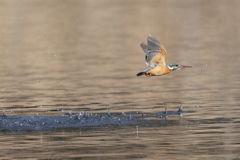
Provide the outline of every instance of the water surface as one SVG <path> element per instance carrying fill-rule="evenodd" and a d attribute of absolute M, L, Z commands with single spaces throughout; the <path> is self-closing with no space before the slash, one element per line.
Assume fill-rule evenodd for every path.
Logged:
<path fill-rule="evenodd" d="M 1 1 L 0 46 L 1 51 L 0 76 L 0 106 L 6 116 L 19 116 L 26 117 L 43 116 L 48 117 L 61 116 L 64 111 L 78 113 L 86 111 L 96 114 L 118 113 L 139 112 L 146 114 L 153 114 L 162 113 L 167 105 L 170 111 L 177 111 L 179 106 L 183 105 L 185 111 L 190 111 L 181 117 L 172 114 L 168 119 L 155 117 L 147 124 L 124 125 L 117 124 L 83 127 L 63 127 L 47 130 L 21 130 L 17 129 L 1 130 L 1 151 L 0 155 L 2 159 L 44 158 L 125 159 L 157 159 L 161 158 L 172 159 L 236 159 L 240 158 L 239 149 L 239 129 L 240 83 L 239 44 L 240 2 L 236 0 L 228 1 L 222 0 L 218 1 L 206 0 L 199 1 L 185 0 L 181 1 L 173 0 L 152 0 L 148 1 L 140 0 L 121 1 L 97 0 L 67 1 L 51 1 Z M 170 74 L 158 77 L 137 77 L 136 73 L 147 68 L 144 61 L 144 54 L 140 47 L 140 43 L 145 42 L 149 33 L 157 38 L 164 46 L 168 52 L 166 62 L 193 66 L 193 68 L 176 71 Z M 0 126 L 5 124 L 3 120 Z"/>

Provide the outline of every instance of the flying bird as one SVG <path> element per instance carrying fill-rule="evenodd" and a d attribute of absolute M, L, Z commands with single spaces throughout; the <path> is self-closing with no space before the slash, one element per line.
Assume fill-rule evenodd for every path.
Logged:
<path fill-rule="evenodd" d="M 159 76 L 170 73 L 170 72 L 184 68 L 192 68 L 192 66 L 187 66 L 174 63 L 170 64 L 166 64 L 165 61 L 166 51 L 162 44 L 156 39 L 152 36 L 150 34 L 147 38 L 147 46 L 145 43 L 141 43 L 141 45 L 140 45 L 145 53 L 146 53 L 145 57 L 146 63 L 146 65 L 150 67 L 150 68 L 144 70 L 138 73 L 137 76 L 145 75 L 148 77 L 155 76 Z"/>

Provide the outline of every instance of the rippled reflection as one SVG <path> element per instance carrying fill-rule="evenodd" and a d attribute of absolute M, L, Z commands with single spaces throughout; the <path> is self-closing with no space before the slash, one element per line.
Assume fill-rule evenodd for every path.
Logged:
<path fill-rule="evenodd" d="M 95 127 L 61 128 L 45 131 L 24 130 L 22 133 L 17 130 L 7 130 L 1 131 L 1 151 L 0 156 L 4 159 L 29 158 L 81 158 L 90 159 L 98 157 L 100 159 L 134 159 L 146 158 L 153 159 L 165 157 L 169 159 L 185 159 L 191 157 L 195 159 L 217 159 L 222 158 L 233 159 L 239 157 L 238 141 L 239 125 L 239 95 L 240 91 L 239 56 L 239 1 L 209 1 L 205 0 L 199 1 L 185 0 L 159 1 L 155 0 L 145 1 L 111 1 L 107 0 L 57 1 L 43 1 L 2 1 L 0 7 L 2 12 L 1 17 L 0 29 L 1 39 L 0 43 L 1 55 L 0 71 L 1 75 L 0 83 L 1 93 L 0 99 L 2 112 L 8 116 L 37 117 L 48 117 L 61 116 L 62 110 L 77 113 L 86 111 L 96 114 L 106 114 L 111 106 L 111 113 L 118 114 L 133 112 L 148 114 L 162 113 L 167 105 L 171 111 L 177 111 L 179 106 L 183 105 L 185 110 L 190 112 L 181 118 L 177 115 L 169 116 L 167 120 L 163 118 L 155 121 L 156 125 L 145 126 L 137 125 L 104 125 Z M 136 73 L 145 68 L 144 54 L 139 45 L 144 42 L 149 34 L 157 38 L 164 46 L 168 53 L 166 59 L 167 63 L 191 64 L 192 69 L 182 70 L 166 75 L 158 77 L 137 77 Z M 5 122 L 1 120 L 0 127 Z"/>

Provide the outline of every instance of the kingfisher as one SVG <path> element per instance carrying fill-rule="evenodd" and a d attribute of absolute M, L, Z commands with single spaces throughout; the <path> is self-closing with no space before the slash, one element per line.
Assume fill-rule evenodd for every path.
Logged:
<path fill-rule="evenodd" d="M 167 53 L 165 49 L 161 43 L 156 39 L 152 36 L 150 34 L 147 38 L 147 46 L 145 43 L 141 43 L 140 45 L 145 53 L 146 53 L 145 57 L 146 63 L 146 65 L 150 67 L 150 68 L 144 70 L 138 73 L 137 76 L 145 75 L 148 77 L 155 76 L 159 76 L 167 74 L 173 71 L 185 68 L 192 68 L 192 66 L 189 66 L 177 64 L 176 63 L 168 64 L 165 63 L 165 57 Z"/>

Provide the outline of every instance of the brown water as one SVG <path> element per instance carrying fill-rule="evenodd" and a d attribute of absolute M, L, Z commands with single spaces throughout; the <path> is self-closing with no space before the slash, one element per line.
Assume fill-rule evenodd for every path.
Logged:
<path fill-rule="evenodd" d="M 168 104 L 170 110 L 177 110 L 180 104 L 184 106 L 184 110 L 193 111 L 180 118 L 172 115 L 168 120 L 159 119 L 159 124 L 148 126 L 115 125 L 79 128 L 63 128 L 47 131 L 26 131 L 22 132 L 5 130 L 0 132 L 1 159 L 47 158 L 60 159 L 82 158 L 87 159 L 194 159 L 240 159 L 239 117 L 240 111 L 240 60 L 239 55 L 240 45 L 240 1 L 236 0 L 226 1 L 198 0 L 145 0 L 84 0 L 78 1 L 1 1 L 0 42 L 1 57 L 0 64 L 0 106 L 8 116 L 61 116 L 61 109 L 81 112 L 85 110 L 106 114 L 109 104 L 112 112 L 118 113 L 122 112 L 139 111 L 151 114 L 162 112 Z M 137 77 L 136 73 L 147 68 L 144 59 L 144 54 L 139 45 L 144 42 L 149 34 L 157 38 L 168 51 L 166 62 L 193 66 L 193 68 L 176 71 L 170 74 L 159 77 Z"/>

